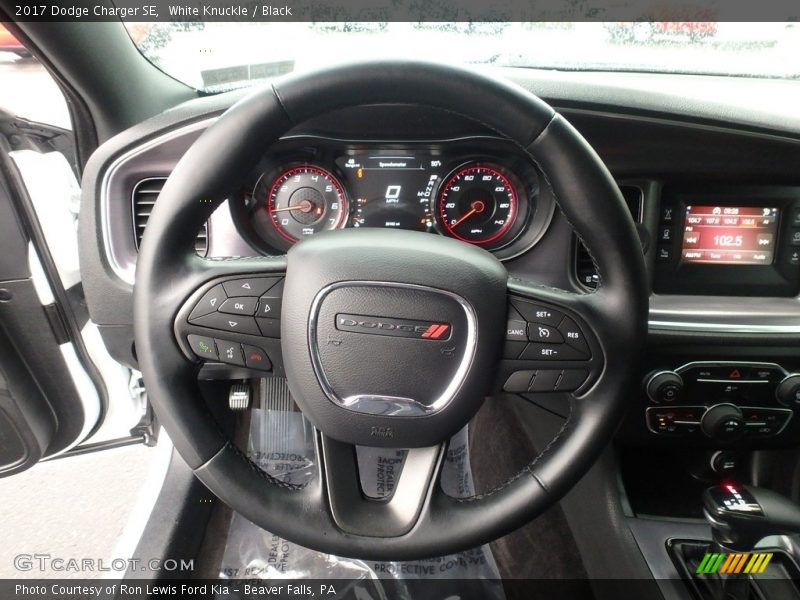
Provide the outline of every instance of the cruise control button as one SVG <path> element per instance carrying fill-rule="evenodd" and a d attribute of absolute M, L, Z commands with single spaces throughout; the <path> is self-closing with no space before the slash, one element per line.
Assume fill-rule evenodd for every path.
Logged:
<path fill-rule="evenodd" d="M 246 366 L 250 368 L 267 371 L 271 369 L 271 363 L 266 353 L 260 348 L 251 345 L 243 344 L 242 347 L 243 347 Z"/>
<path fill-rule="evenodd" d="M 571 318 L 565 316 L 558 328 L 567 344 L 578 351 L 583 354 L 583 358 L 589 358 L 591 354 L 583 332 Z"/>
<path fill-rule="evenodd" d="M 529 343 L 521 354 L 520 359 L 525 360 L 548 360 L 552 361 L 561 360 L 586 360 L 587 358 L 584 354 L 572 347 L 566 344 L 553 344 Z"/>
<path fill-rule="evenodd" d="M 544 306 L 516 299 L 512 299 L 512 303 L 515 309 L 529 322 L 539 323 L 552 326 L 557 326 L 563 318 L 563 313 L 556 311 Z"/>
<path fill-rule="evenodd" d="M 281 298 L 271 297 L 263 297 L 259 299 L 257 317 L 267 317 L 279 320 L 281 312 Z"/>
<path fill-rule="evenodd" d="M 258 327 L 262 336 L 273 338 L 280 338 L 280 320 L 271 318 L 257 318 Z"/>
<path fill-rule="evenodd" d="M 565 341 L 559 331 L 553 327 L 537 323 L 530 323 L 528 326 L 528 339 L 533 342 L 537 342 L 553 344 L 562 343 Z"/>
<path fill-rule="evenodd" d="M 253 335 L 259 335 L 259 329 L 253 317 L 245 316 L 228 315 L 221 313 L 214 313 L 196 319 L 193 324 L 204 327 L 238 333 Z"/>
<path fill-rule="evenodd" d="M 222 285 L 216 285 L 203 295 L 189 315 L 188 320 L 191 321 L 199 317 L 215 312 L 224 303 L 226 296 Z"/>
<path fill-rule="evenodd" d="M 218 357 L 213 338 L 191 334 L 187 336 L 188 342 L 194 354 L 205 359 L 217 359 Z"/>
<path fill-rule="evenodd" d="M 525 341 L 515 341 L 507 340 L 504 345 L 503 357 L 507 359 L 518 359 L 525 348 L 526 348 L 527 344 Z"/>
<path fill-rule="evenodd" d="M 556 388 L 558 392 L 564 391 L 569 392 L 574 391 L 580 387 L 585 381 L 588 376 L 588 371 L 584 369 L 564 369 L 561 377 Z"/>
<path fill-rule="evenodd" d="M 516 341 L 527 341 L 527 333 L 526 335 L 527 324 L 525 321 L 515 320 L 509 320 L 507 324 L 506 339 Z"/>
<path fill-rule="evenodd" d="M 530 370 L 525 371 L 518 371 L 511 374 L 506 381 L 502 389 L 507 392 L 527 392 L 529 387 L 530 382 L 536 373 L 536 371 Z"/>
<path fill-rule="evenodd" d="M 268 278 L 249 278 L 237 279 L 223 282 L 223 286 L 226 294 L 230 297 L 243 296 L 257 297 L 263 295 L 282 279 L 275 277 Z"/>
<path fill-rule="evenodd" d="M 561 376 L 561 371 L 545 369 L 546 370 L 538 370 L 529 388 L 529 392 L 551 392 L 555 391 L 557 382 Z"/>
<path fill-rule="evenodd" d="M 257 303 L 257 299 L 252 297 L 239 297 L 237 298 L 229 298 L 223 302 L 219 309 L 219 312 L 229 314 L 244 315 L 248 315 L 252 316 L 255 312 Z"/>
<path fill-rule="evenodd" d="M 232 342 L 224 340 L 216 339 L 215 340 L 219 353 L 219 359 L 223 362 L 240 366 L 244 366 L 245 362 L 242 353 L 241 345 L 237 342 Z"/>

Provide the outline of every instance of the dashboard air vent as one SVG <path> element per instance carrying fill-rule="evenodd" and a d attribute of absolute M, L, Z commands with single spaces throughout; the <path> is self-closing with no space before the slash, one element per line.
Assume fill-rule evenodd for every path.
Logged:
<path fill-rule="evenodd" d="M 147 223 L 156 201 L 166 181 L 164 177 L 142 179 L 135 185 L 132 194 L 132 203 L 135 243 L 138 250 Z M 195 243 L 196 252 L 203 257 L 207 254 L 208 246 L 208 226 L 206 222 L 198 233 Z"/>
<path fill-rule="evenodd" d="M 595 289 L 598 285 L 599 279 L 592 260 L 584 245 L 578 239 L 577 243 L 575 259 L 575 270 L 578 281 L 584 286 L 591 289 Z M 627 205 L 636 223 L 642 223 L 643 205 L 643 191 L 640 187 L 631 185 L 620 185 L 620 189 Z"/>

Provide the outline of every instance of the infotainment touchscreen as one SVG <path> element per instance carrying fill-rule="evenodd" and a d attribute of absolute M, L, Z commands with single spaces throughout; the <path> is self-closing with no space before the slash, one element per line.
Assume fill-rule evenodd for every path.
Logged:
<path fill-rule="evenodd" d="M 769 265 L 773 263 L 777 239 L 780 209 L 772 207 L 686 205 L 684 227 L 681 250 L 681 262 L 685 264 L 704 263 L 710 264 L 757 265 Z"/>

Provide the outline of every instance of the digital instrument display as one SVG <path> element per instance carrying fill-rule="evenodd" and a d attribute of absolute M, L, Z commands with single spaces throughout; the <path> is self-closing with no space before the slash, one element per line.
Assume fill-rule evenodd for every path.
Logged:
<path fill-rule="evenodd" d="M 376 153 L 341 157 L 335 162 L 345 177 L 345 187 L 350 190 L 352 206 L 349 225 L 353 227 L 375 227 L 425 231 L 430 231 L 434 224 L 433 219 L 432 202 L 438 182 L 441 177 L 441 161 L 429 155 L 423 155 L 400 151 L 395 153 Z"/>
<path fill-rule="evenodd" d="M 736 206 L 686 205 L 684 227 L 681 249 L 681 261 L 685 264 L 769 265 L 773 263 L 777 239 L 780 210 L 772 207 Z"/>

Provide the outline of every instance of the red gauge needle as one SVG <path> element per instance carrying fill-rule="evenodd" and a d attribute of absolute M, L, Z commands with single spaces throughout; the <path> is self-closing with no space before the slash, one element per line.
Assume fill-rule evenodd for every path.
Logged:
<path fill-rule="evenodd" d="M 470 210 L 459 218 L 458 220 L 451 225 L 451 227 L 455 228 L 468 219 L 473 216 L 481 213 L 485 210 L 485 206 L 484 202 L 480 200 L 475 200 L 477 201 L 472 202 Z"/>
<path fill-rule="evenodd" d="M 303 200 L 298 204 L 294 206 L 290 206 L 282 208 L 276 208 L 271 211 L 274 213 L 288 211 L 292 211 L 299 210 L 304 213 L 309 213 L 316 207 L 311 201 L 307 200 Z M 317 211 L 318 213 L 321 211 Z"/>

